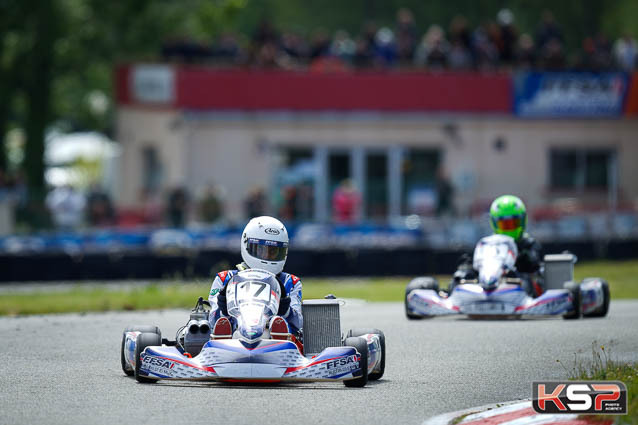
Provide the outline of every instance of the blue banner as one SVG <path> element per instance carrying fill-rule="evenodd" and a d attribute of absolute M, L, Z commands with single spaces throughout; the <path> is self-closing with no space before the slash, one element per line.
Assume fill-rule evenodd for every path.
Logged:
<path fill-rule="evenodd" d="M 623 106 L 628 87 L 628 78 L 626 74 L 617 72 L 597 73 L 575 72 L 550 72 L 546 73 L 524 72 L 515 75 L 514 82 L 514 111 L 517 116 L 534 118 L 589 117 L 620 117 L 623 112 Z"/>

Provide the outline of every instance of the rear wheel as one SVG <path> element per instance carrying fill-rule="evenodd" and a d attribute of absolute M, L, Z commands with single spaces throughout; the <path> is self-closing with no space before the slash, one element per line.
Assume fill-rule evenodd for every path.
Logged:
<path fill-rule="evenodd" d="M 350 380 L 344 381 L 345 386 L 350 387 L 364 387 L 368 381 L 368 354 L 367 341 L 360 337 L 347 337 L 343 345 L 353 347 L 360 353 L 360 372 L 358 373 L 358 377 Z"/>
<path fill-rule="evenodd" d="M 149 333 L 154 333 L 159 335 L 161 342 L 161 332 L 159 327 L 150 325 L 138 325 L 124 328 L 121 344 L 121 364 L 123 372 L 128 376 L 134 376 L 134 371 L 132 367 L 126 361 L 124 350 L 125 350 L 126 332 L 131 332 L 135 331 Z"/>
<path fill-rule="evenodd" d="M 411 312 L 408 307 L 408 296 L 411 291 L 418 289 L 430 289 L 435 291 L 439 291 L 439 286 L 438 282 L 435 278 L 431 277 L 418 277 L 410 281 L 406 287 L 405 293 L 404 304 L 406 317 L 410 320 L 418 320 L 429 317 L 429 316 L 415 314 Z"/>
<path fill-rule="evenodd" d="M 381 357 L 379 371 L 371 373 L 367 376 L 369 380 L 378 380 L 383 376 L 385 368 L 386 355 L 385 340 L 385 336 L 383 332 L 375 328 L 356 328 L 358 329 L 353 329 L 348 332 L 347 337 L 356 337 L 367 334 L 375 334 L 379 335 L 380 344 L 381 350 Z"/>
<path fill-rule="evenodd" d="M 135 359 L 136 359 L 134 372 L 136 380 L 141 383 L 156 383 L 157 380 L 148 378 L 139 374 L 141 363 L 141 355 L 145 348 L 151 346 L 161 346 L 161 336 L 157 334 L 153 333 L 142 333 L 137 336 L 135 351 Z"/>
<path fill-rule="evenodd" d="M 580 318 L 582 310 L 581 299 L 580 285 L 578 282 L 570 281 L 564 284 L 564 289 L 568 290 L 571 293 L 573 301 L 573 310 L 563 315 L 563 318 L 569 320 L 576 319 Z"/>
<path fill-rule="evenodd" d="M 603 297 L 603 304 L 595 311 L 583 316 L 585 317 L 605 317 L 609 311 L 610 297 L 610 291 L 608 282 L 601 279 L 595 279 L 597 280 L 601 280 L 602 285 Z"/>

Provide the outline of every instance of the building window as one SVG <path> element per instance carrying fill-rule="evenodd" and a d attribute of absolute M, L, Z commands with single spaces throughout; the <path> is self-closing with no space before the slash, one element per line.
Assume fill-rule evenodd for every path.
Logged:
<path fill-rule="evenodd" d="M 388 160 L 387 153 L 367 152 L 365 162 L 366 178 L 365 193 L 366 217 L 375 221 L 381 221 L 386 219 L 388 211 Z"/>
<path fill-rule="evenodd" d="M 161 188 L 163 173 L 163 169 L 156 146 L 146 146 L 142 148 L 142 182 L 144 193 L 157 193 Z"/>
<path fill-rule="evenodd" d="M 312 148 L 298 147 L 280 147 L 276 153 L 276 169 L 274 191 L 270 195 L 279 217 L 286 221 L 305 221 L 312 220 L 314 215 L 315 158 Z"/>
<path fill-rule="evenodd" d="M 407 149 L 404 154 L 402 170 L 402 214 L 412 214 L 431 215 L 435 213 L 437 200 L 436 185 L 436 174 L 439 167 L 441 158 L 440 151 L 436 149 Z"/>
<path fill-rule="evenodd" d="M 570 150 L 558 149 L 554 149 L 550 151 L 550 188 L 555 189 L 582 190 L 593 189 L 607 189 L 608 185 L 609 175 L 615 153 L 613 150 L 594 150 L 574 149 Z"/>

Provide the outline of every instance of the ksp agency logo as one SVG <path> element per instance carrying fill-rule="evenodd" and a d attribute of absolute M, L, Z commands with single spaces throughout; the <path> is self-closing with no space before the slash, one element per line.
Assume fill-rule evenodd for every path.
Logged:
<path fill-rule="evenodd" d="M 533 382 L 533 394 L 532 407 L 537 413 L 601 414 L 627 414 L 627 390 L 625 384 L 619 381 L 546 381 L 544 382 Z"/>

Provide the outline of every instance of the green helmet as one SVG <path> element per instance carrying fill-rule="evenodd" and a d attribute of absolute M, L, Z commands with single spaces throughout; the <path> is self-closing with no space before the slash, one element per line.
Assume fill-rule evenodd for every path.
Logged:
<path fill-rule="evenodd" d="M 494 200 L 490 208 L 490 223 L 495 233 L 506 235 L 518 240 L 524 232 L 526 227 L 527 221 L 526 209 L 524 204 L 519 197 L 508 195 L 503 195 Z"/>

